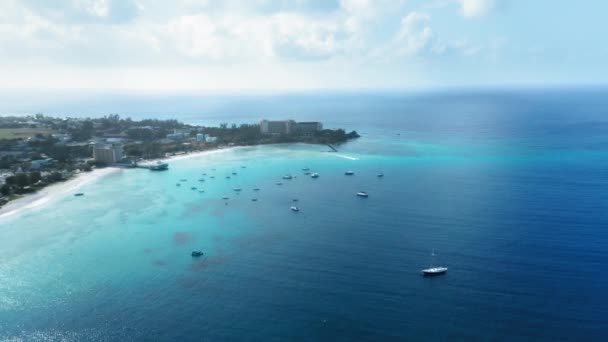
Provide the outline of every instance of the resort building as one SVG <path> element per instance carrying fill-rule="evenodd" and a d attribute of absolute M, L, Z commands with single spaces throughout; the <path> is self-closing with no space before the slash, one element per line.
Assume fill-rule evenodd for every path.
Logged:
<path fill-rule="evenodd" d="M 113 164 L 118 162 L 123 159 L 123 144 L 107 144 L 103 145 L 99 144 L 94 146 L 93 151 L 93 156 L 96 162 L 107 164 Z"/>
<path fill-rule="evenodd" d="M 303 134 L 312 134 L 316 132 L 320 131 L 324 128 L 323 127 L 321 122 L 298 122 L 296 125 L 296 129 L 298 133 Z"/>
<path fill-rule="evenodd" d="M 262 134 L 289 134 L 293 132 L 295 128 L 296 124 L 293 120 L 272 121 L 266 120 L 262 120 L 260 123 L 260 130 Z"/>
<path fill-rule="evenodd" d="M 273 121 L 265 120 L 260 121 L 260 132 L 263 134 L 289 134 L 293 133 L 306 134 L 312 134 L 319 131 L 323 129 L 322 122 L 296 122 L 292 120 Z"/>

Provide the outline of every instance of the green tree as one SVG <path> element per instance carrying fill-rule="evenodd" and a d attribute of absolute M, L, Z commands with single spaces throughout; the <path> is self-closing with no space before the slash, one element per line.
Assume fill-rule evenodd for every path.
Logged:
<path fill-rule="evenodd" d="M 29 177 L 24 173 L 20 173 L 15 176 L 15 183 L 18 187 L 22 188 L 25 187 L 29 185 Z"/>
<path fill-rule="evenodd" d="M 35 184 L 42 179 L 41 174 L 40 172 L 36 171 L 29 173 L 29 184 Z"/>
<path fill-rule="evenodd" d="M 10 195 L 11 191 L 11 186 L 5 183 L 0 188 L 0 194 L 4 196 L 6 196 Z"/>

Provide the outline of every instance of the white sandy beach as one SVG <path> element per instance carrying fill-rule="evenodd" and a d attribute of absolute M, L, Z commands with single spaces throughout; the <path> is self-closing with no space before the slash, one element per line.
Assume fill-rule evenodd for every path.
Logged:
<path fill-rule="evenodd" d="M 44 188 L 37 192 L 32 194 L 28 194 L 22 197 L 12 201 L 0 208 L 0 219 L 12 216 L 37 208 L 39 208 L 55 200 L 66 196 L 71 195 L 84 185 L 107 175 L 123 171 L 124 169 L 109 167 L 108 168 L 96 169 L 90 172 L 83 172 L 78 174 L 74 177 L 64 182 L 57 183 Z"/>
<path fill-rule="evenodd" d="M 78 174 L 69 180 L 48 186 L 35 193 L 25 195 L 15 200 L 11 201 L 0 209 L 0 219 L 17 215 L 33 209 L 38 209 L 52 202 L 65 196 L 73 195 L 78 189 L 84 185 L 111 174 L 119 172 L 128 172 L 128 169 L 109 167 L 108 168 L 96 169 L 90 172 L 83 172 Z M 180 160 L 193 158 L 225 152 L 240 147 L 228 147 L 226 148 L 202 151 L 168 157 L 161 160 Z"/>

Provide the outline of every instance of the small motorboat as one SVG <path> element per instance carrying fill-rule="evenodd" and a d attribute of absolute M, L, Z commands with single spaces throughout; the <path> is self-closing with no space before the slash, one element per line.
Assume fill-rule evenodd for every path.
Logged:
<path fill-rule="evenodd" d="M 425 269 L 421 271 L 424 276 L 431 276 L 444 274 L 447 272 L 448 268 L 446 267 L 433 267 L 431 268 Z"/>
<path fill-rule="evenodd" d="M 203 190 L 199 190 L 199 193 L 204 193 L 206 191 Z"/>
<path fill-rule="evenodd" d="M 256 202 L 259 200 L 256 198 L 252 198 L 251 201 Z"/>
<path fill-rule="evenodd" d="M 194 257 L 200 257 L 204 255 L 204 253 L 202 251 L 198 250 L 194 251 L 192 251 L 191 256 Z"/>
<path fill-rule="evenodd" d="M 191 190 L 197 190 L 197 187 L 191 187 Z"/>
<path fill-rule="evenodd" d="M 319 176 L 319 174 L 315 172 L 311 174 L 311 178 L 318 178 Z"/>
<path fill-rule="evenodd" d="M 211 179 L 214 179 L 216 177 L 214 176 L 210 176 Z"/>
<path fill-rule="evenodd" d="M 205 180 L 203 179 L 199 179 L 198 182 L 205 182 Z"/>
<path fill-rule="evenodd" d="M 304 173 L 305 175 L 309 175 L 312 173 L 309 171 L 305 171 Z"/>
<path fill-rule="evenodd" d="M 260 191 L 260 189 L 258 188 L 254 188 L 253 191 Z"/>
<path fill-rule="evenodd" d="M 286 176 L 285 174 L 282 178 L 287 180 L 291 180 L 293 177 L 292 175 L 288 174 Z"/>
<path fill-rule="evenodd" d="M 245 166 L 241 166 L 242 169 L 245 169 L 247 167 Z"/>
<path fill-rule="evenodd" d="M 301 210 L 296 206 L 292 206 L 290 207 L 291 211 L 295 212 L 299 212 Z"/>
<path fill-rule="evenodd" d="M 367 192 L 361 191 L 359 192 L 357 192 L 356 195 L 360 197 L 363 197 L 367 198 L 369 195 L 368 196 Z"/>
<path fill-rule="evenodd" d="M 178 187 L 182 185 L 180 183 L 176 183 L 176 187 L 177 185 Z"/>
<path fill-rule="evenodd" d="M 180 179 L 180 182 L 185 182 L 188 180 L 186 179 Z"/>
<path fill-rule="evenodd" d="M 208 174 L 206 173 L 202 173 L 203 176 L 206 176 Z"/>
<path fill-rule="evenodd" d="M 224 200 L 228 200 L 230 198 L 226 196 L 225 196 L 221 198 Z"/>
<path fill-rule="evenodd" d="M 232 175 L 237 175 L 237 173 L 236 172 L 232 172 Z"/>
<path fill-rule="evenodd" d="M 303 171 L 307 171 L 311 170 L 307 167 L 306 167 L 301 170 Z"/>
<path fill-rule="evenodd" d="M 343 174 L 348 175 L 351 176 L 349 175 L 354 175 L 354 171 L 349 171 L 351 170 L 347 171 Z"/>
<path fill-rule="evenodd" d="M 226 179 L 230 179 L 231 177 L 230 176 L 226 176 Z"/>
<path fill-rule="evenodd" d="M 384 174 L 383 173 L 379 173 L 378 172 L 377 177 L 380 177 L 378 178 L 384 177 Z"/>
<path fill-rule="evenodd" d="M 298 202 L 300 200 L 296 198 L 295 198 L 291 200 L 294 202 Z"/>
<path fill-rule="evenodd" d="M 280 182 L 278 182 L 277 181 L 276 185 L 280 186 L 284 184 Z"/>
<path fill-rule="evenodd" d="M 83 196 L 84 196 L 84 193 L 75 193 L 74 196 L 78 197 Z"/>
<path fill-rule="evenodd" d="M 233 191 L 238 192 L 242 191 L 242 189 L 240 188 L 233 188 Z"/>

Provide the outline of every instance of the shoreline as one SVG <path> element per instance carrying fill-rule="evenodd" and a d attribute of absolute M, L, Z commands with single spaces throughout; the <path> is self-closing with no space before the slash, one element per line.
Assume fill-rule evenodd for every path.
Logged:
<path fill-rule="evenodd" d="M 75 192 L 78 188 L 112 174 L 118 173 L 128 169 L 111 166 L 99 169 L 95 169 L 90 172 L 82 172 L 77 174 L 68 180 L 50 185 L 34 193 L 24 195 L 16 199 L 9 202 L 0 208 L 0 220 L 18 215 L 33 209 L 38 209 L 47 205 L 56 200 Z M 194 158 L 211 154 L 226 152 L 243 146 L 225 147 L 224 148 L 193 152 L 187 154 L 171 156 L 159 159 L 149 159 L 145 162 L 153 162 L 157 160 L 180 160 Z"/>
<path fill-rule="evenodd" d="M 18 215 L 30 210 L 42 207 L 64 196 L 89 183 L 104 177 L 108 175 L 120 172 L 121 168 L 107 167 L 109 168 L 96 169 L 90 172 L 82 172 L 63 182 L 50 185 L 34 193 L 25 195 L 9 202 L 0 209 L 0 219 L 3 219 Z"/>
<path fill-rule="evenodd" d="M 129 169 L 111 166 L 87 172 L 82 172 L 63 182 L 50 185 L 34 193 L 26 194 L 19 198 L 11 201 L 0 208 L 0 220 L 19 215 L 33 209 L 39 209 L 63 197 L 75 192 L 80 187 L 109 175 L 124 171 Z M 155 159 L 148 159 L 144 161 L 147 163 L 158 161 L 175 161 L 184 160 L 248 148 L 261 145 L 241 146 L 231 146 L 194 152 Z M 264 146 L 271 145 L 286 145 L 281 142 L 276 144 L 264 144 Z M 289 145 L 302 143 L 287 143 Z M 311 144 L 303 143 L 309 145 L 317 145 Z"/>

